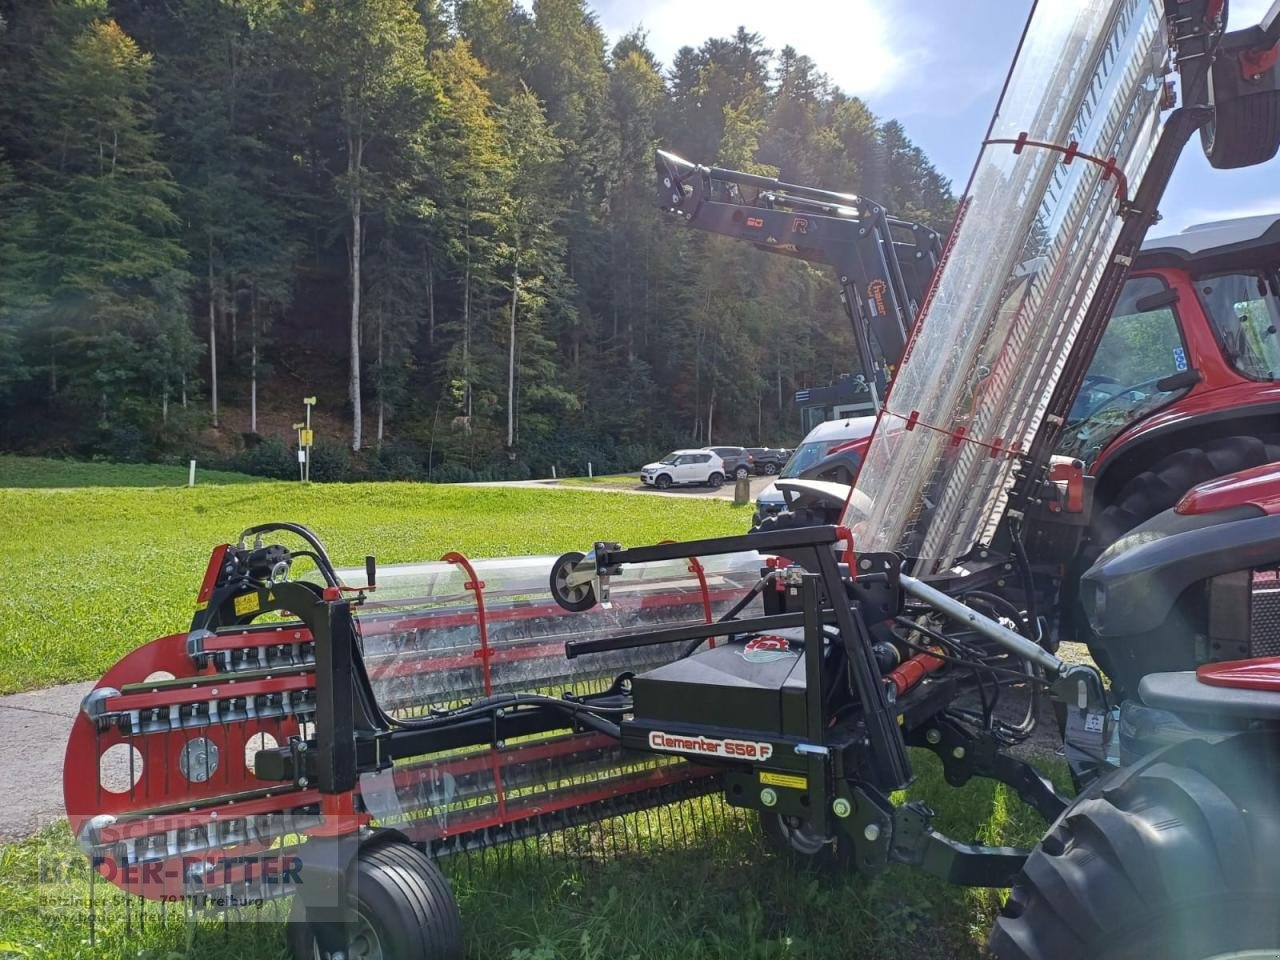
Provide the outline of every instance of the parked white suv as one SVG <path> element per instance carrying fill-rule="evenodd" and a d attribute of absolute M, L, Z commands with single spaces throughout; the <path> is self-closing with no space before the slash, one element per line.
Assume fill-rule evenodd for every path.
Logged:
<path fill-rule="evenodd" d="M 708 450 L 685 449 L 675 451 L 658 461 L 644 466 L 641 470 L 641 478 L 644 484 L 666 489 L 674 485 L 698 484 L 717 488 L 721 486 L 725 477 L 724 465 L 720 456 Z"/>

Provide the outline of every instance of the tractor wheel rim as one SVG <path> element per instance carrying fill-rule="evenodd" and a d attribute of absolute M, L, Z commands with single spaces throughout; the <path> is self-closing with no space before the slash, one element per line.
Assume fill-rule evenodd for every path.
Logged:
<path fill-rule="evenodd" d="M 357 911 L 356 917 L 357 921 L 356 928 L 348 944 L 346 952 L 347 960 L 385 960 L 377 931 L 362 912 Z M 318 943 L 313 943 L 314 960 L 322 960 L 322 954 Z"/>

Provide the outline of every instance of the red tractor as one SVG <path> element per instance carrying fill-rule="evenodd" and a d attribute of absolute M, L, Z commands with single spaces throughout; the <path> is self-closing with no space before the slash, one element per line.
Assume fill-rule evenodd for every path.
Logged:
<path fill-rule="evenodd" d="M 1106 549 L 1143 522 L 1172 507 L 1196 484 L 1280 459 L 1280 213 L 1194 226 L 1178 234 L 1151 238 L 1142 245 L 1059 432 L 1045 495 L 1032 506 L 1024 544 L 1035 577 L 1038 606 L 1055 638 L 1085 642 L 1115 683 L 1131 688 L 1147 669 L 1170 665 L 1161 652 L 1152 662 L 1126 668 L 1097 643 L 1076 600 L 1078 579 Z M 895 220 L 864 200 L 718 168 L 697 167 L 659 152 L 658 174 L 695 184 L 676 210 L 691 226 L 750 242 L 767 251 L 833 266 L 841 278 L 842 298 L 869 364 L 868 384 L 897 368 L 905 342 L 896 318 L 915 319 L 940 249 L 935 235 L 920 226 Z M 790 503 L 787 513 L 759 518 L 756 530 L 837 522 L 871 436 L 835 445 L 797 478 L 777 481 Z M 783 235 L 784 226 L 803 216 L 803 243 Z M 887 309 L 863 308 L 867 288 L 875 290 Z M 743 216 L 741 210 L 759 204 L 765 216 Z M 1280 652 L 1280 629 L 1273 642 Z"/>

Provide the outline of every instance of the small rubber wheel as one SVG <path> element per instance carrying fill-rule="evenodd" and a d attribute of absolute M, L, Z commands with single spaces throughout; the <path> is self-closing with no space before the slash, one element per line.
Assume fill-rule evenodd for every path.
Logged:
<path fill-rule="evenodd" d="M 445 877 L 427 855 L 405 842 L 384 842 L 359 851 L 351 897 L 355 919 L 345 953 L 346 960 L 462 960 L 463 954 L 461 918 Z M 310 924 L 306 922 L 302 898 L 296 898 L 286 928 L 287 943 L 294 960 L 320 960 L 321 955 Z"/>
<path fill-rule="evenodd" d="M 722 486 L 724 479 L 723 475 L 717 472 L 710 475 L 707 482 L 709 487 L 716 490 Z"/>
<path fill-rule="evenodd" d="M 734 472 L 735 479 L 740 479 L 748 476 L 750 471 L 748 469 L 745 465 L 739 465 Z"/>
<path fill-rule="evenodd" d="M 670 476 L 664 474 L 657 477 L 654 484 L 659 490 L 667 490 L 672 484 Z"/>
<path fill-rule="evenodd" d="M 569 587 L 568 576 L 576 565 L 584 559 L 584 554 L 577 552 L 569 552 L 562 555 L 553 566 L 550 578 L 550 591 L 554 599 L 562 608 L 574 612 L 581 612 L 589 609 L 595 605 L 596 599 L 593 587 L 590 583 Z"/>
<path fill-rule="evenodd" d="M 816 832 L 811 825 L 800 818 L 762 811 L 758 813 L 760 829 L 766 844 L 770 849 L 797 868 L 818 871 L 839 871 L 851 868 L 852 843 L 843 837 L 827 837 Z"/>
<path fill-rule="evenodd" d="M 1158 751 L 1095 782 L 1066 809 L 1025 862 L 990 936 L 990 951 L 999 960 L 1216 960 L 1276 957 L 1280 949 L 1280 783 L 1273 774 L 1280 762 L 1280 748 L 1271 732 L 1241 734 L 1217 743 L 1192 739 Z"/>

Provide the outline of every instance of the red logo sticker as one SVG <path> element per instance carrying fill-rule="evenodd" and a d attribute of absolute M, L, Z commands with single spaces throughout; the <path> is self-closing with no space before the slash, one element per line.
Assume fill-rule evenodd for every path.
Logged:
<path fill-rule="evenodd" d="M 774 635 L 761 635 L 750 640 L 740 651 L 743 658 L 750 662 L 761 663 L 773 662 L 791 656 L 790 643 L 784 638 Z"/>

